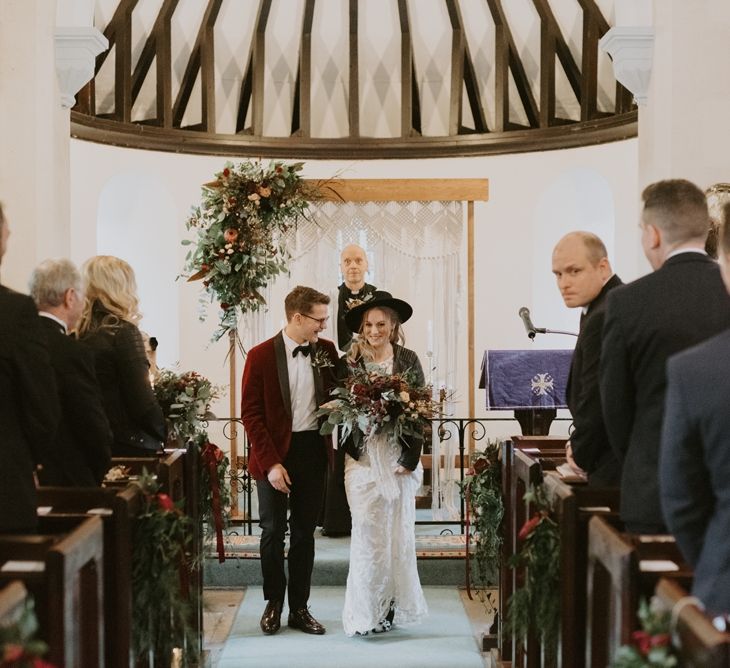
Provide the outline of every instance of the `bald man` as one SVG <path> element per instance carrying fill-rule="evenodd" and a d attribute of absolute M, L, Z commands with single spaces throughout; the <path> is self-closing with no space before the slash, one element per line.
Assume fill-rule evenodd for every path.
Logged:
<path fill-rule="evenodd" d="M 344 281 L 339 287 L 338 311 L 337 316 L 337 333 L 338 345 L 341 350 L 346 352 L 351 345 L 353 333 L 347 326 L 344 319 L 346 313 L 352 308 L 370 299 L 377 288 L 365 282 L 365 276 L 368 270 L 368 260 L 364 249 L 357 244 L 350 244 L 341 251 L 340 266 Z"/>
<path fill-rule="evenodd" d="M 552 257 L 552 270 L 565 305 L 570 308 L 582 308 L 580 331 L 575 348 L 566 393 L 573 420 L 574 429 L 566 447 L 569 464 L 577 471 L 586 473 L 590 486 L 618 486 L 620 482 L 620 466 L 611 448 L 603 419 L 599 383 L 599 375 L 606 296 L 612 289 L 622 284 L 621 280 L 613 273 L 604 243 L 593 233 L 578 231 L 567 234 L 555 246 Z"/>

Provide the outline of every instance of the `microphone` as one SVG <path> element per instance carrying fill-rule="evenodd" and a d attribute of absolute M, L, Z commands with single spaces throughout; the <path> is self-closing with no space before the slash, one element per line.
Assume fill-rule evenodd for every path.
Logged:
<path fill-rule="evenodd" d="M 522 319 L 527 335 L 533 341 L 538 330 L 537 330 L 531 320 L 529 308 L 525 307 L 519 308 L 518 315 Z"/>

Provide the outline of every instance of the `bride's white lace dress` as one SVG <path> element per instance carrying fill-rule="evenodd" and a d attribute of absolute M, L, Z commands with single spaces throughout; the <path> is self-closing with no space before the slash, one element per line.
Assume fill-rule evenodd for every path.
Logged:
<path fill-rule="evenodd" d="M 346 454 L 345 475 L 345 486 L 352 516 L 352 527 L 349 571 L 342 619 L 345 633 L 350 636 L 377 628 L 386 617 L 393 604 L 394 611 L 393 624 L 398 625 L 417 621 L 427 613 L 427 606 L 417 572 L 415 544 L 415 494 L 422 481 L 423 470 L 420 464 L 412 473 L 399 475 L 395 474 L 401 449 L 389 443 L 386 436 L 375 435 L 367 438 L 365 450 L 357 461 Z"/>

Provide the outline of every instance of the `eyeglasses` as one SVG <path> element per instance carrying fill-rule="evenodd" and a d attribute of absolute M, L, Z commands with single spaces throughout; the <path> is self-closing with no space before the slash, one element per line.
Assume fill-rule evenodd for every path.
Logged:
<path fill-rule="evenodd" d="M 325 327 L 329 320 L 329 316 L 328 316 L 324 318 L 314 318 L 314 317 L 307 314 L 302 313 L 299 315 L 301 315 L 315 321 L 319 323 L 320 327 Z"/>

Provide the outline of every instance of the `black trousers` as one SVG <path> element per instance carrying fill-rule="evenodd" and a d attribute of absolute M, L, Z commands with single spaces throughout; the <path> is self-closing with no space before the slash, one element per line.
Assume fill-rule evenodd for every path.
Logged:
<path fill-rule="evenodd" d="M 290 449 L 283 464 L 291 479 L 290 494 L 285 494 L 274 489 L 266 479 L 257 481 L 261 535 L 260 549 L 264 596 L 266 600 L 283 601 L 288 590 L 289 610 L 297 610 L 307 605 L 314 559 L 314 533 L 322 502 L 327 462 L 326 446 L 322 437 L 317 431 L 293 432 Z M 284 563 L 284 548 L 288 509 L 289 515 L 290 544 L 288 558 L 288 589 Z"/>

